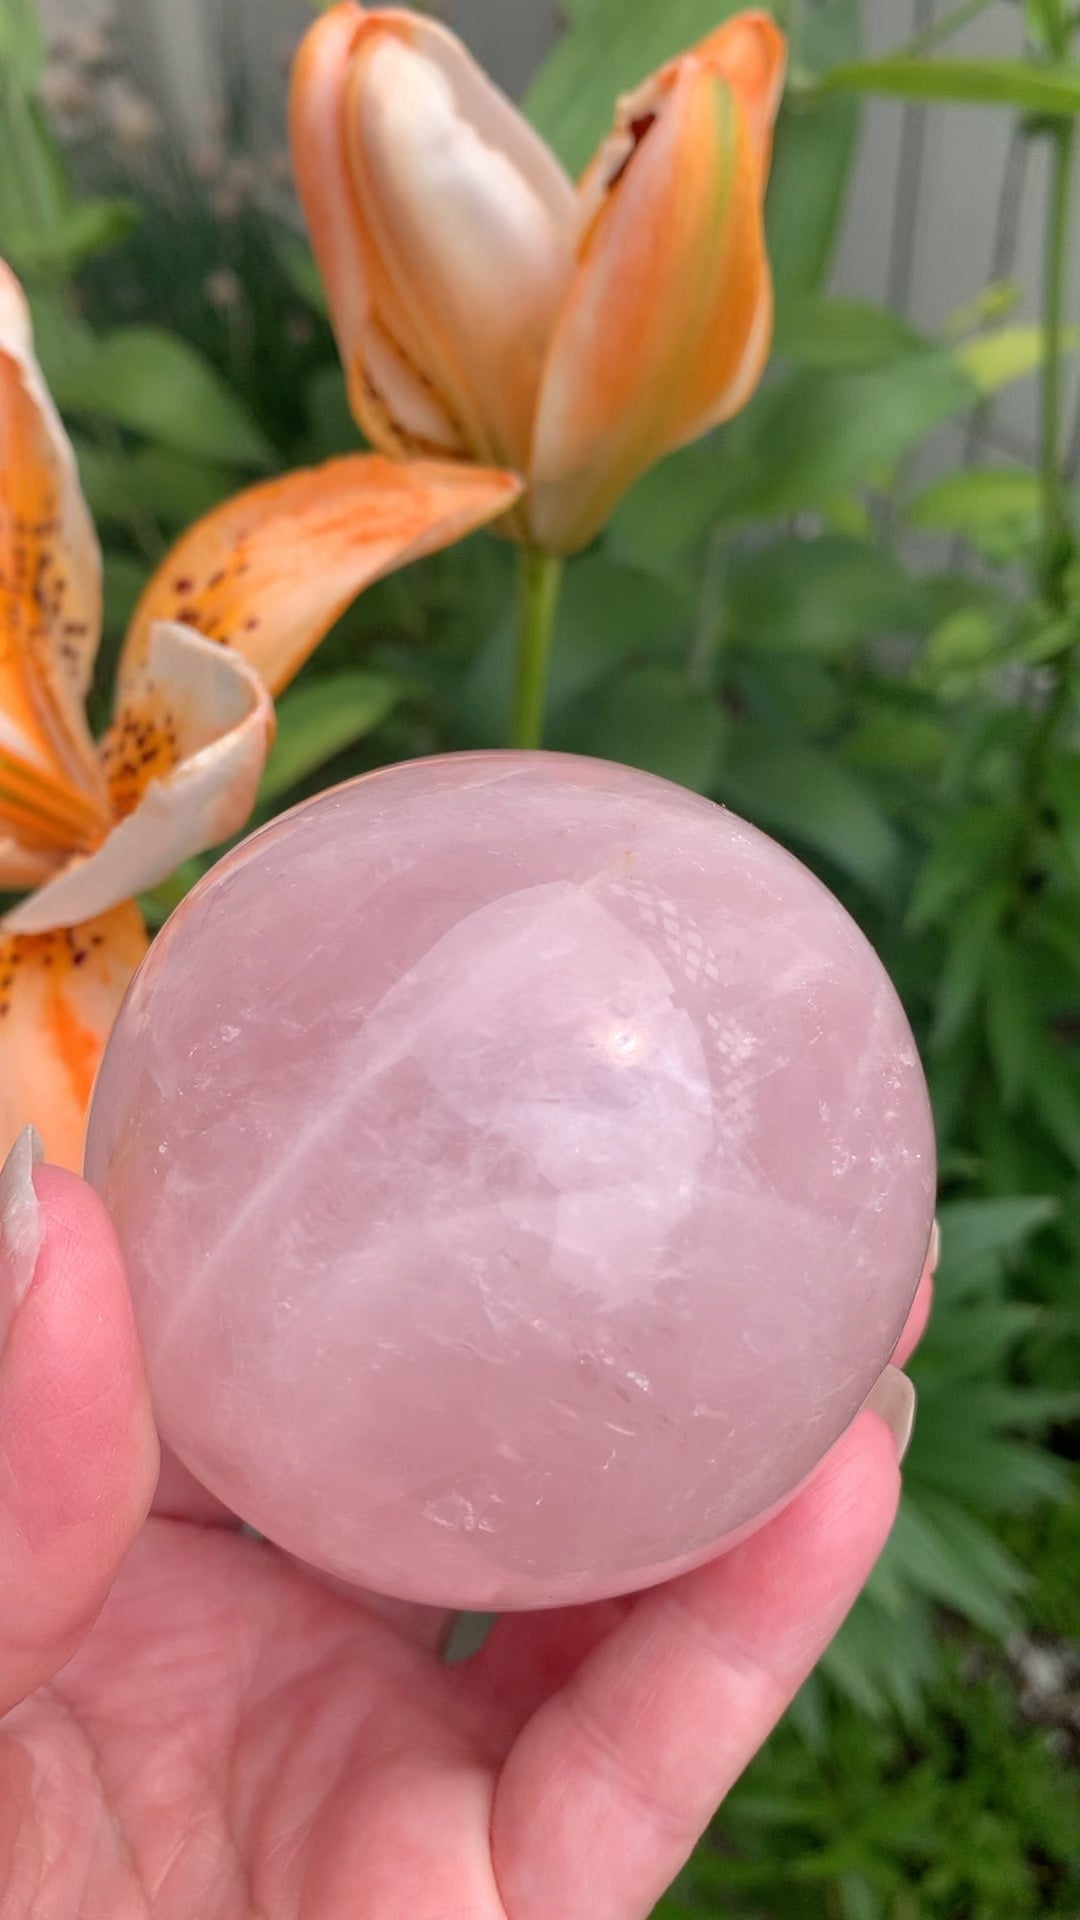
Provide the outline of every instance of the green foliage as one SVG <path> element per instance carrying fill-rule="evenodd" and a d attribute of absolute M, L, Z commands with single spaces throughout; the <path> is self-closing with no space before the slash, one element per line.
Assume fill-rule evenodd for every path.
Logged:
<path fill-rule="evenodd" d="M 24 276 L 62 277 L 75 271 L 88 258 L 126 237 L 138 215 L 127 201 L 77 198 L 71 190 L 63 160 L 36 95 L 46 55 L 36 0 L 5 0 L 0 12 L 0 253 Z"/>
<path fill-rule="evenodd" d="M 618 94 L 629 92 L 665 61 L 698 40 L 739 9 L 740 0 L 670 0 L 661 8 L 628 7 L 623 0 L 590 0 L 572 10 L 570 27 L 531 88 L 525 104 L 531 118 L 573 174 L 581 171 L 610 127 L 614 100 Z"/>
<path fill-rule="evenodd" d="M 35 302 L 35 328 L 39 356 L 56 403 L 71 415 L 94 417 L 146 437 L 159 446 L 195 458 L 217 460 L 233 466 L 266 467 L 273 463 L 273 450 L 247 410 L 212 366 L 184 341 L 161 329 L 134 326 L 97 334 L 56 307 Z"/>
<path fill-rule="evenodd" d="M 1077 350 L 1080 330 L 1010 321 L 1015 289 L 978 290 L 942 339 L 921 339 L 900 316 L 824 290 L 862 93 L 999 105 L 1029 118 L 1032 138 L 1080 106 L 1080 70 L 1067 62 L 1070 12 L 1056 0 L 1027 0 L 1032 59 L 960 60 L 925 49 L 860 64 L 857 0 L 791 0 L 792 80 L 778 133 L 767 220 L 779 298 L 775 368 L 741 416 L 645 475 L 592 549 L 569 564 L 553 635 L 546 742 L 651 767 L 732 805 L 786 841 L 838 891 L 879 949 L 902 994 L 928 1066 L 941 1150 L 943 1255 L 934 1319 L 913 1368 L 921 1399 L 900 1524 L 863 1602 L 659 1915 L 793 1920 L 1022 1920 L 1079 1914 L 1076 1777 L 1045 1727 L 1026 1723 L 1007 1654 L 1026 1633 L 1080 1636 L 1080 1403 L 1080 551 L 1072 531 L 1049 542 L 1047 473 L 1025 465 L 973 465 L 913 486 L 910 461 L 942 425 L 976 416 L 1004 387 Z M 228 239 L 243 291 L 242 328 L 210 315 L 198 291 L 220 248 L 209 217 L 153 203 L 133 230 L 123 203 L 78 200 L 33 93 L 42 58 L 31 0 L 10 0 L 0 15 L 0 242 L 31 281 L 43 360 L 74 433 L 84 482 L 105 537 L 106 632 L 114 649 L 148 571 L 174 533 L 257 471 L 326 457 L 357 444 L 311 258 L 292 235 L 236 226 Z M 261 817 L 336 779 L 409 755 L 499 743 L 510 699 L 513 573 L 510 547 L 482 537 L 371 588 L 339 624 L 279 707 L 279 736 L 260 794 Z M 581 166 L 609 123 L 613 96 L 736 9 L 731 0 L 563 0 L 568 27 L 529 95 L 529 110 L 570 167 Z M 203 870 L 194 862 L 143 904 L 157 925 Z"/>
<path fill-rule="evenodd" d="M 790 1723 L 765 1750 L 725 1805 L 714 1843 L 702 1848 L 676 1889 L 657 1909 L 656 1920 L 701 1920 L 721 1915 L 743 1920 L 767 1915 L 790 1920 L 1035 1920 L 1042 1916 L 1068 1917 L 1080 1909 L 1080 1861 L 1075 1844 L 1080 1798 L 1076 1777 L 1062 1770 L 1047 1732 L 1022 1724 L 1005 1664 L 980 1652 L 949 1647 L 929 1711 L 904 1730 L 870 1720 L 854 1706 L 835 1707 L 822 1722 L 820 1743 L 810 1748 Z"/>
<path fill-rule="evenodd" d="M 1072 116 L 1080 111 L 1080 66 L 1044 68 L 1027 61 L 996 59 L 970 60 L 955 58 L 932 60 L 907 57 L 890 58 L 843 65 L 832 70 L 825 84 L 827 88 L 882 93 L 910 100 L 1011 107 L 1032 115 Z"/>
<path fill-rule="evenodd" d="M 278 800 L 341 752 L 372 732 L 388 715 L 407 690 L 405 682 L 391 676 L 357 668 L 329 675 L 306 683 L 282 698 L 277 709 L 277 734 L 259 791 L 260 807 L 265 807 Z"/>

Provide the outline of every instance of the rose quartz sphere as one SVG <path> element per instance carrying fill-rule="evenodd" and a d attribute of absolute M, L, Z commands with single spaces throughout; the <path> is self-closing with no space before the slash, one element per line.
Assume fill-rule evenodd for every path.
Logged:
<path fill-rule="evenodd" d="M 252 836 L 195 888 L 154 944 L 123 1007 L 92 1104 L 87 1171 L 110 1207 L 127 1258 L 161 1435 L 200 1480 L 263 1535 L 330 1574 L 397 1596 L 463 1608 L 502 1609 L 597 1598 L 642 1586 L 714 1554 L 787 1499 L 851 1422 L 889 1358 L 917 1287 L 932 1222 L 935 1148 L 924 1080 L 904 1012 L 872 948 L 827 889 L 780 846 L 716 805 L 642 772 L 569 756 L 484 752 L 392 767 L 320 796 Z"/>

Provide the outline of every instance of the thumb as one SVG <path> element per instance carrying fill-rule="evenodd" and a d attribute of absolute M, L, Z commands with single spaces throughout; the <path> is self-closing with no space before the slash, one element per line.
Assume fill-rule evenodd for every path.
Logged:
<path fill-rule="evenodd" d="M 91 1625 L 150 1504 L 157 1472 L 158 1451 L 138 1342 L 118 1248 L 105 1211 L 91 1189 L 73 1175 L 39 1166 L 40 1144 L 29 1129 L 18 1139 L 0 1174 L 0 1715 L 60 1669 Z"/>

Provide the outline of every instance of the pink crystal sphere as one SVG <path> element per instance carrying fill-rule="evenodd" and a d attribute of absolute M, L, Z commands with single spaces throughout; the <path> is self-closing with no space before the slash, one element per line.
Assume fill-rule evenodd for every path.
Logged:
<path fill-rule="evenodd" d="M 713 1554 L 791 1495 L 853 1418 L 892 1352 L 919 1277 L 933 1216 L 934 1148 L 925 1085 L 905 1015 L 874 952 L 835 898 L 788 853 L 729 812 L 661 780 L 611 764 L 553 755 L 481 752 L 389 768 L 318 797 L 251 837 L 190 895 L 153 946 L 121 1013 L 92 1106 L 87 1170 L 111 1209 L 128 1262 L 162 1436 L 203 1483 L 269 1539 L 336 1576 L 409 1599 L 487 1610 L 589 1599 L 639 1587 Z"/>

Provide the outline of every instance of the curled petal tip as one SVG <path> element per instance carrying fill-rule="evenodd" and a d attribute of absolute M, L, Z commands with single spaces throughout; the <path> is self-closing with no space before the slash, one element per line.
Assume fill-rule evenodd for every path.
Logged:
<path fill-rule="evenodd" d="M 139 672 L 130 674 L 105 751 L 118 821 L 94 853 L 71 860 L 56 876 L 12 910 L 5 923 L 10 932 L 39 935 L 90 919 L 159 884 L 187 859 L 241 831 L 250 815 L 273 735 L 273 709 L 260 674 L 243 658 L 178 624 L 158 622 L 152 628 Z M 132 761 L 126 743 L 136 736 L 143 743 L 138 758 L 142 776 L 134 788 L 125 784 Z"/>

